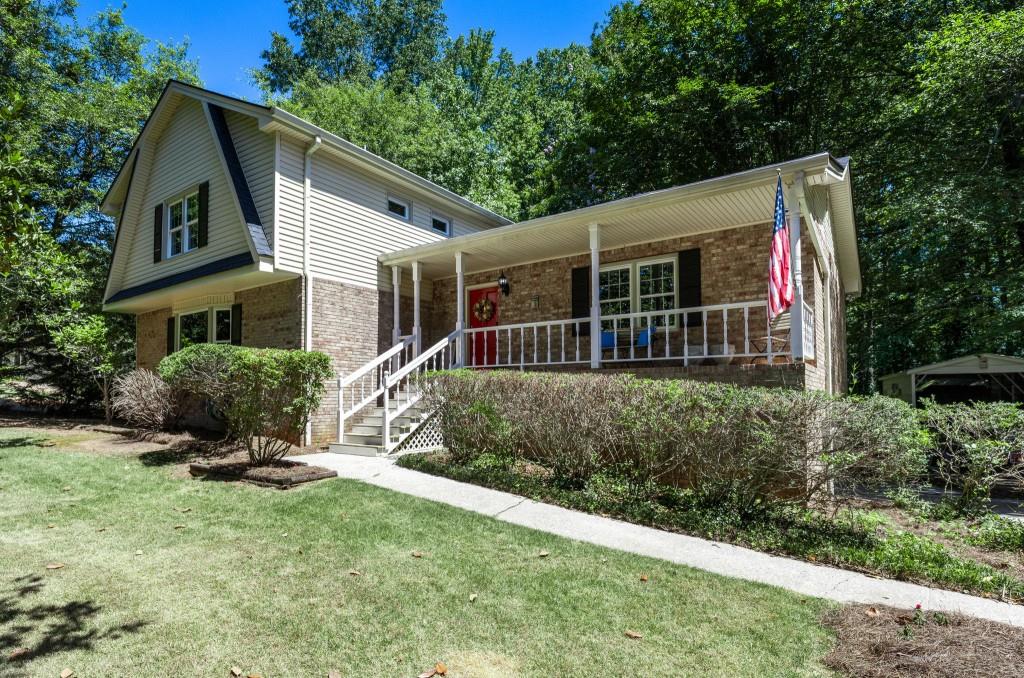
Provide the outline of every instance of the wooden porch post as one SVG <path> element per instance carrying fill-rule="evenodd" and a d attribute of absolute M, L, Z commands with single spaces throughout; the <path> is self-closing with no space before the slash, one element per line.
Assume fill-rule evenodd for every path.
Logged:
<path fill-rule="evenodd" d="M 910 396 L 911 398 L 910 403 L 912 407 L 916 407 L 917 396 L 916 379 L 916 374 L 911 374 L 911 381 Z"/>
<path fill-rule="evenodd" d="M 596 223 L 589 225 L 591 263 L 590 267 L 591 279 L 590 339 L 591 347 L 591 369 L 597 369 L 601 367 L 601 340 L 599 284 L 600 274 L 600 226 Z"/>
<path fill-rule="evenodd" d="M 414 355 L 418 356 L 421 349 L 421 315 L 420 311 L 421 299 L 421 270 L 419 261 L 412 261 L 412 269 L 414 300 L 414 314 L 413 321 L 414 343 Z"/>
<path fill-rule="evenodd" d="M 794 283 L 794 300 L 790 312 L 790 343 L 793 362 L 801 362 L 804 356 L 803 336 L 803 302 L 804 298 L 801 247 L 801 218 L 800 205 L 804 197 L 804 172 L 797 172 L 794 176 L 788 202 L 790 223 L 791 273 Z"/>
<path fill-rule="evenodd" d="M 464 305 L 465 301 L 463 253 L 460 251 L 455 253 L 455 259 L 457 279 L 456 298 L 456 329 L 459 333 L 456 345 L 456 361 L 459 366 L 464 366 L 464 351 L 465 343 L 462 333 L 464 329 Z"/>
<path fill-rule="evenodd" d="M 392 266 L 393 295 L 393 324 L 392 345 L 397 344 L 400 340 L 401 335 L 400 320 L 400 297 L 401 275 L 401 270 L 400 266 Z"/>

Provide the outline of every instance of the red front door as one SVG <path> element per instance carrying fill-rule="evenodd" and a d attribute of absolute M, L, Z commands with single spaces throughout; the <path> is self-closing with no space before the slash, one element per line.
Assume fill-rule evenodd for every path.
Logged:
<path fill-rule="evenodd" d="M 470 328 L 477 328 L 497 326 L 499 321 L 499 307 L 500 289 L 496 287 L 469 290 L 468 295 L 468 315 Z M 473 333 L 472 366 L 492 366 L 496 364 L 497 348 L 497 331 Z"/>

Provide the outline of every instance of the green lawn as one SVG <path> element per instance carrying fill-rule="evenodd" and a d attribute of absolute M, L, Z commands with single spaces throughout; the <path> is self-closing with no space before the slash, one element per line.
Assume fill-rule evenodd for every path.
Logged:
<path fill-rule="evenodd" d="M 557 538 L 437 504 L 348 481 L 330 480 L 288 492 L 180 478 L 180 470 L 151 458 L 71 452 L 15 429 L 2 429 L 0 439 L 0 675 L 55 676 L 67 666 L 79 676 L 150 675 L 227 675 L 232 665 L 263 676 L 325 676 L 332 669 L 346 676 L 414 676 L 441 659 L 455 676 L 744 675 L 820 675 L 832 637 L 817 623 L 825 603 L 778 590 Z M 31 649 L 27 659 L 12 661 L 7 656 L 19 646 Z M 625 637 L 627 628 L 643 634 L 639 641 Z M 66 564 L 62 569 L 45 569 L 53 561 Z"/>

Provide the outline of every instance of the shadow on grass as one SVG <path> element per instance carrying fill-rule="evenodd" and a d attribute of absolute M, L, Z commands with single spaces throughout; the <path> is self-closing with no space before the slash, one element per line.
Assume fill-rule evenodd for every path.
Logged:
<path fill-rule="evenodd" d="M 4 439 L 0 439 L 0 449 L 18 448 L 21 447 L 38 446 L 46 442 L 44 437 L 38 436 L 22 436 L 18 437 Z"/>
<path fill-rule="evenodd" d="M 34 603 L 32 599 L 44 586 L 44 579 L 38 575 L 24 575 L 11 580 L 0 596 L 0 646 L 6 655 L 0 658 L 0 674 L 7 676 L 27 675 L 27 664 L 33 660 L 66 651 L 93 649 L 98 642 L 118 639 L 141 630 L 148 623 L 142 620 L 102 628 L 97 625 L 95 619 L 103 608 L 92 601 L 70 601 L 60 604 Z"/>
<path fill-rule="evenodd" d="M 220 438 L 213 440 L 191 440 L 175 443 L 167 448 L 141 453 L 138 458 L 144 466 L 160 466 L 175 465 L 224 458 L 236 452 L 240 449 L 235 443 Z"/>

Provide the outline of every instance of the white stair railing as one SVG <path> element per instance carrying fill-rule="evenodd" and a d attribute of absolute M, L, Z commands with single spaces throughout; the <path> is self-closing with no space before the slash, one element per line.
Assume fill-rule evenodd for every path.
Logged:
<path fill-rule="evenodd" d="M 338 378 L 338 443 L 344 443 L 345 421 L 367 405 L 375 402 L 385 392 L 388 373 L 402 369 L 413 358 L 415 336 L 406 336 L 398 343 L 363 366 L 348 375 Z"/>
<path fill-rule="evenodd" d="M 394 373 L 385 375 L 385 386 L 383 391 L 382 444 L 389 453 L 402 442 L 405 436 L 399 436 L 398 440 L 391 441 L 391 432 L 392 422 L 406 412 L 422 398 L 421 381 L 427 373 L 459 367 L 457 360 L 459 343 L 462 339 L 462 331 L 456 330 L 408 362 Z M 394 390 L 395 405 L 391 406 L 392 390 Z"/>

